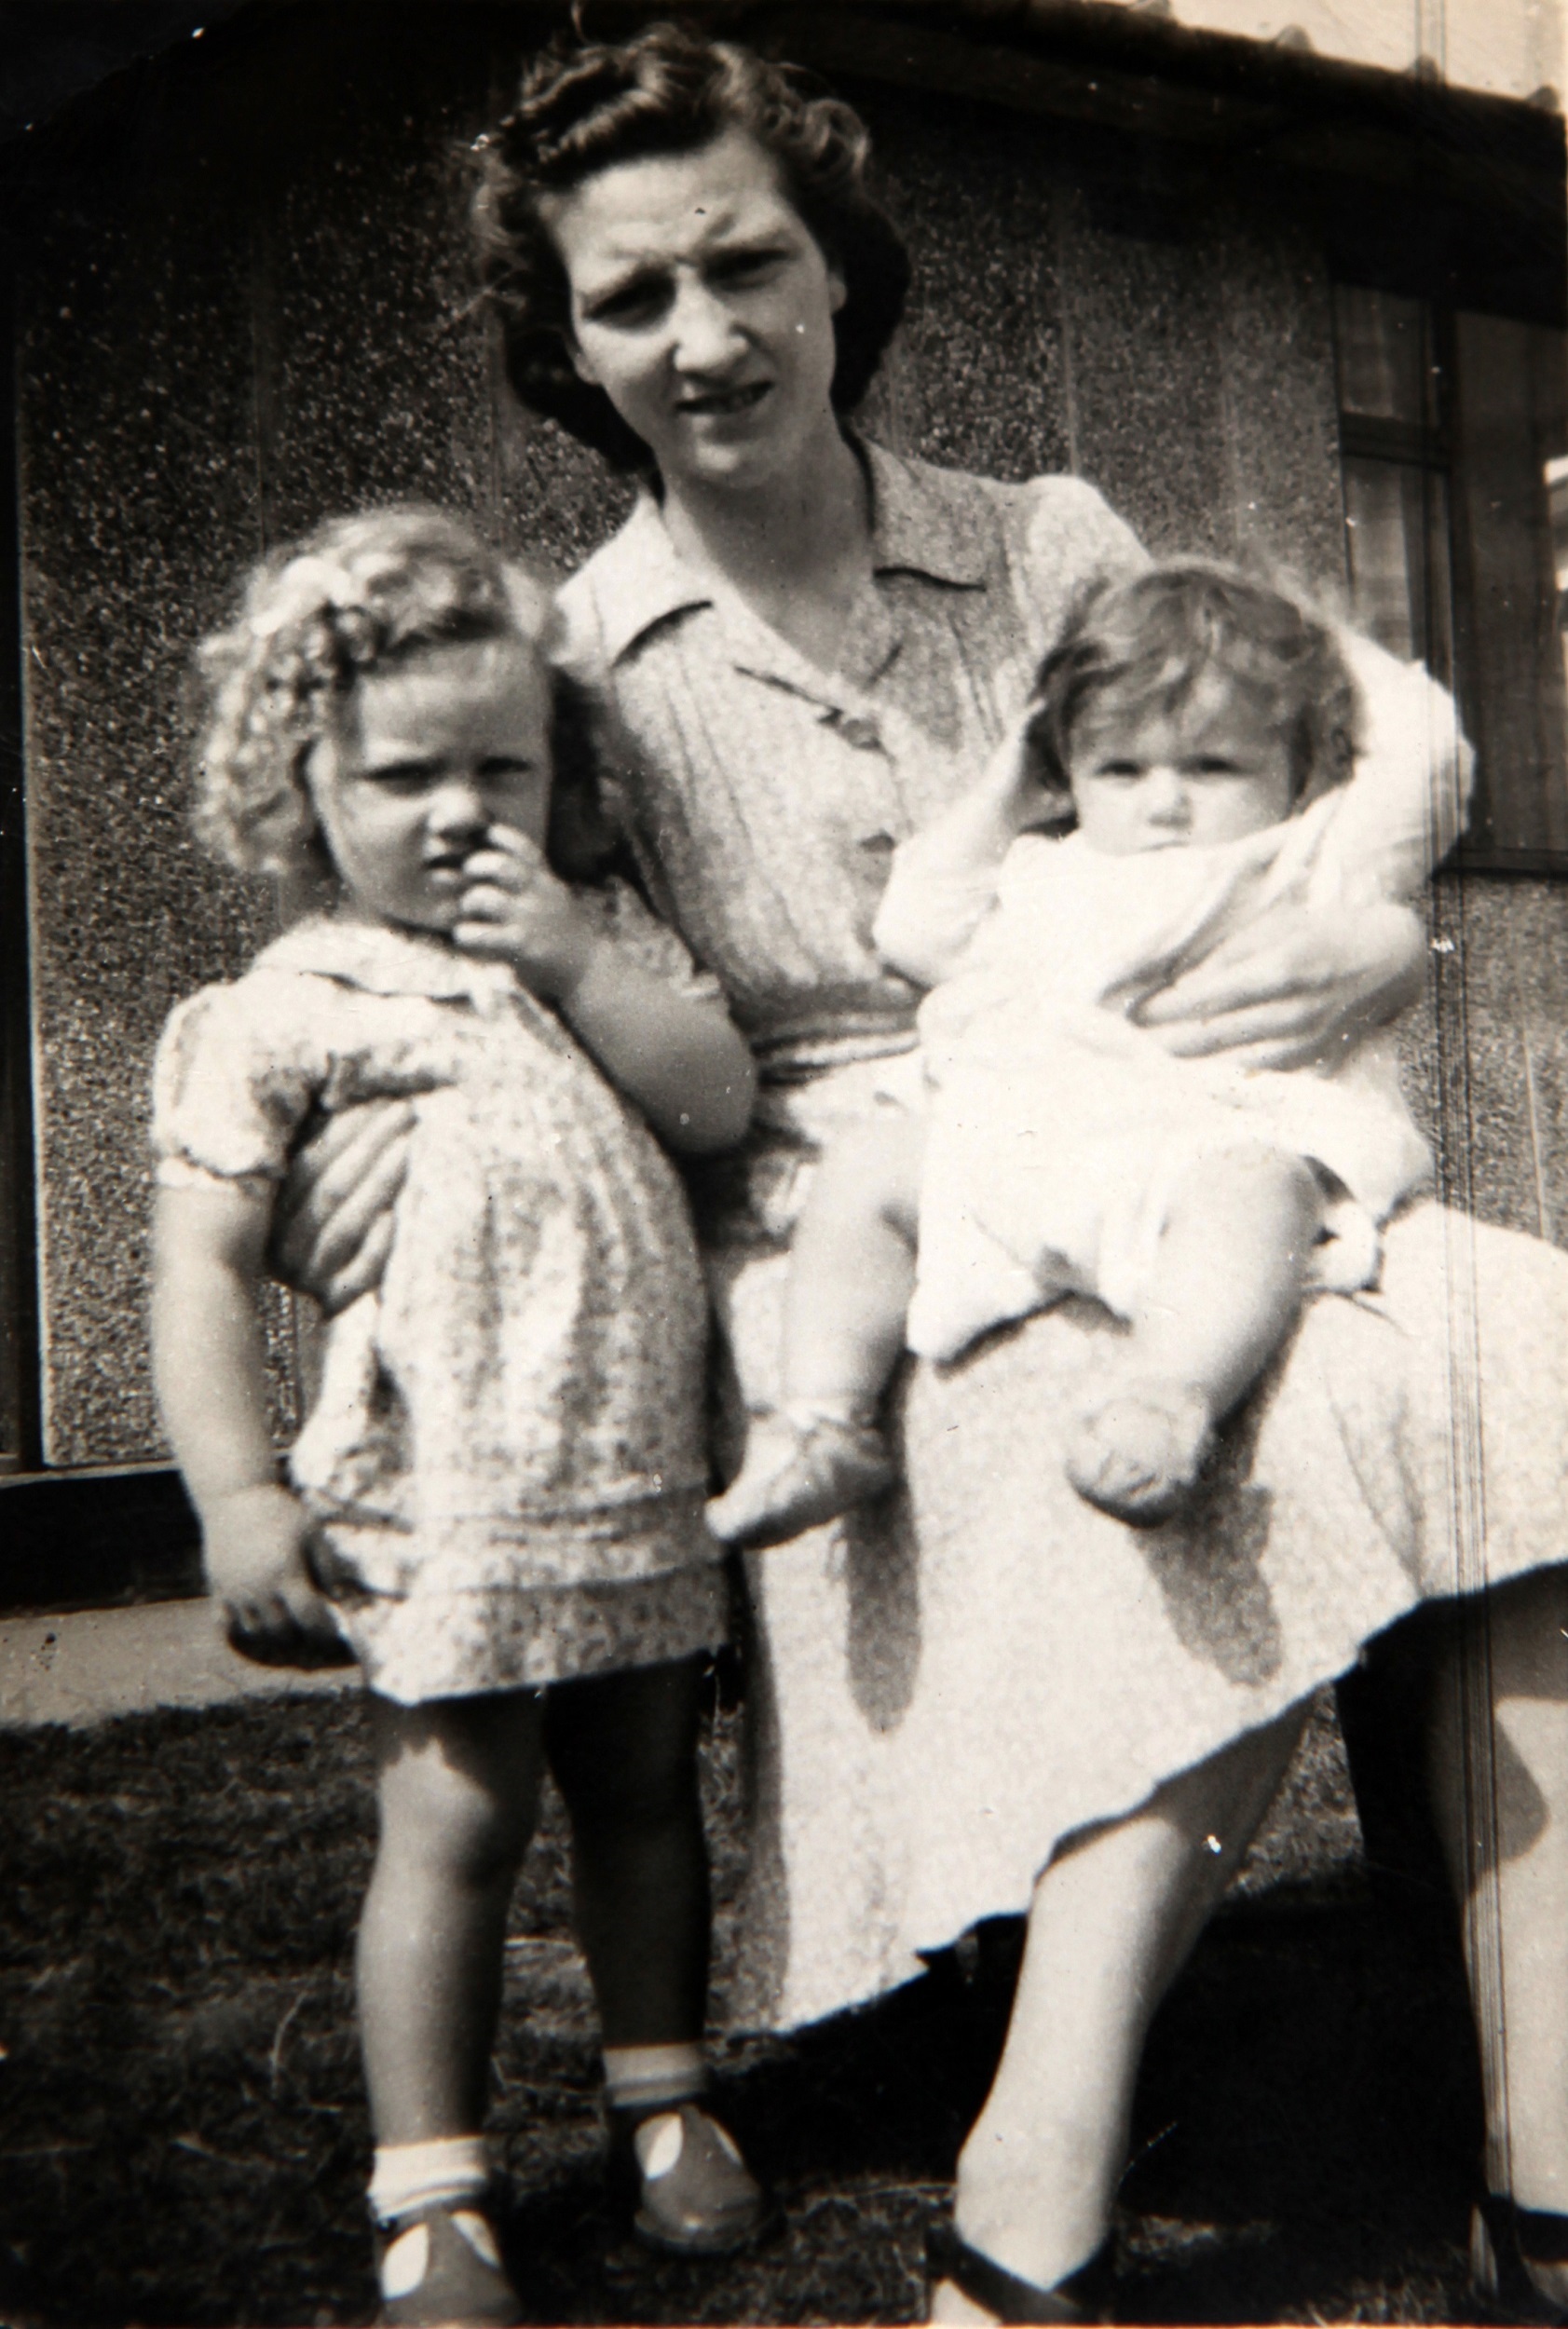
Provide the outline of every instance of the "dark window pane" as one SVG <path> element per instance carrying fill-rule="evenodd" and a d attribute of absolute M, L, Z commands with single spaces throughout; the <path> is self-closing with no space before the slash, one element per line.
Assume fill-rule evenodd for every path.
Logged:
<path fill-rule="evenodd" d="M 1440 473 L 1411 464 L 1348 457 L 1343 464 L 1347 560 L 1354 617 L 1359 627 L 1402 660 L 1423 659 L 1436 676 L 1451 685 L 1453 672 L 1453 620 L 1447 481 Z"/>
<path fill-rule="evenodd" d="M 1433 360 L 1430 323 L 1424 303 L 1384 292 L 1341 285 L 1335 289 L 1335 330 L 1340 406 L 1344 413 L 1404 423 L 1413 428 L 1437 425 L 1437 373 Z"/>

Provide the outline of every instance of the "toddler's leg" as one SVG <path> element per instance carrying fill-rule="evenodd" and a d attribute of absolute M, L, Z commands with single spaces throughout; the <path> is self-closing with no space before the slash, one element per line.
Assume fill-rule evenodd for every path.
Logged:
<path fill-rule="evenodd" d="M 507 1693 L 406 1708 L 372 1696 L 380 1819 L 378 1853 L 359 1930 L 358 1976 L 361 2034 L 376 2148 L 370 2200 L 381 2229 L 383 2320 L 409 2323 L 452 2321 L 502 2323 L 519 2319 L 514 2293 L 501 2267 L 484 2203 L 489 2175 L 481 2132 L 500 1993 L 506 1918 L 513 1879 L 533 1828 L 542 1761 L 541 1704 L 535 1694 Z"/>
<path fill-rule="evenodd" d="M 905 1318 L 913 1286 L 923 1128 L 901 1109 L 884 1108 L 826 1151 L 795 1234 L 786 1300 L 783 1405 L 776 1413 L 753 1423 L 740 1473 L 726 1492 L 709 1506 L 709 1525 L 722 1541 L 751 1549 L 782 1542 L 885 1490 L 893 1473 L 876 1419 L 879 1403 L 904 1345 Z"/>
<path fill-rule="evenodd" d="M 754 2237 L 767 2220 L 768 2203 L 728 2133 L 700 2103 L 707 2082 L 704 2052 L 710 1904 L 707 1860 L 698 1792 L 697 1753 L 702 1661 L 692 1658 L 561 1684 L 551 1695 L 546 1729 L 549 1756 L 572 1823 L 577 1924 L 600 2008 L 607 2084 L 618 2165 L 630 2191 L 637 2232 L 654 2244 L 689 2253 L 725 2254 Z"/>
<path fill-rule="evenodd" d="M 1295 1322 L 1322 1210 L 1322 1192 L 1304 1160 L 1260 1147 L 1225 1151 L 1181 1178 L 1175 1191 L 1152 1278 L 1111 1385 L 1098 1387 L 1082 1410 L 1069 1439 L 1068 1476 L 1085 1499 L 1128 1522 L 1152 1525 L 1176 1511 L 1193 1491 L 1218 1423 L 1250 1390 Z"/>

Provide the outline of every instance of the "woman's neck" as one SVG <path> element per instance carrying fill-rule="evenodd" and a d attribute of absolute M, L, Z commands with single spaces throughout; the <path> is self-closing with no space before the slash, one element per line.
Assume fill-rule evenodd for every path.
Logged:
<path fill-rule="evenodd" d="M 826 670 L 834 668 L 847 617 L 872 573 L 868 489 L 860 461 L 831 416 L 820 443 L 783 478 L 744 492 L 686 480 L 665 485 L 663 513 L 672 542 L 686 563 L 726 586 L 811 661 Z"/>

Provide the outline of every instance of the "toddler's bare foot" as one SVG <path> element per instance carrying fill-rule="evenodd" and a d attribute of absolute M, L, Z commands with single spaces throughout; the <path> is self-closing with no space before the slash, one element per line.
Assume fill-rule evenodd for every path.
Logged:
<path fill-rule="evenodd" d="M 755 1422 L 750 1431 L 742 1469 L 728 1490 L 707 1506 L 708 1526 L 718 1540 L 741 1549 L 756 1549 L 783 1543 L 879 1494 L 892 1484 L 896 1473 L 881 1433 L 872 1425 L 822 1412 L 783 1410 Z"/>
<path fill-rule="evenodd" d="M 1214 1438 L 1209 1403 L 1189 1383 L 1159 1378 L 1123 1382 L 1101 1390 L 1082 1409 L 1070 1432 L 1064 1464 L 1070 1483 L 1090 1504 L 1132 1525 L 1152 1526 L 1173 1515 L 1191 1497 Z"/>

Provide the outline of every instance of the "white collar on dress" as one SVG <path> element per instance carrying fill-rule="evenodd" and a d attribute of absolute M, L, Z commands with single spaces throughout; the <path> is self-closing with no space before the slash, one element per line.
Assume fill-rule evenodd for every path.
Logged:
<path fill-rule="evenodd" d="M 264 949 L 252 968 L 322 976 L 372 994 L 469 1001 L 483 1009 L 501 995 L 521 991 L 511 965 L 468 957 L 439 936 L 329 915 L 314 915 L 292 927 Z"/>
<path fill-rule="evenodd" d="M 990 568 L 986 540 L 969 508 L 973 480 L 889 453 L 876 443 L 850 438 L 865 465 L 870 484 L 874 572 L 914 572 L 953 587 L 984 587 Z M 612 664 L 653 627 L 678 613 L 714 604 L 712 590 L 683 561 L 669 538 L 659 503 L 646 489 L 623 528 L 593 559 L 581 579 L 591 587 L 606 657 Z"/>

